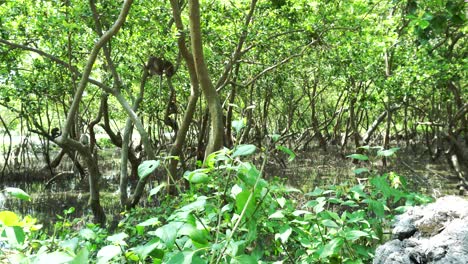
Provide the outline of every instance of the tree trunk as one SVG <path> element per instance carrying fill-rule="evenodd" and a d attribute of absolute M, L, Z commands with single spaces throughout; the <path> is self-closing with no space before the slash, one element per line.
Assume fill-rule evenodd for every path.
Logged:
<path fill-rule="evenodd" d="M 198 0 L 190 0 L 189 3 L 190 30 L 192 51 L 194 57 L 195 67 L 198 79 L 204 95 L 206 99 L 211 119 L 211 128 L 209 141 L 205 153 L 205 157 L 223 146 L 224 138 L 224 130 L 222 108 L 217 92 L 210 78 L 207 67 L 204 60 L 200 21 L 200 8 Z"/>

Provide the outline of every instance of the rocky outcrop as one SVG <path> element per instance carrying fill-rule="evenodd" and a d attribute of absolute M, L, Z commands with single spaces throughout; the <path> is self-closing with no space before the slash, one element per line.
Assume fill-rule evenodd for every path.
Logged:
<path fill-rule="evenodd" d="M 468 201 L 460 197 L 454 196 L 448 196 L 439 199 L 434 203 L 424 206 L 415 207 L 410 209 L 404 214 L 397 216 L 392 234 L 394 239 L 377 248 L 373 264 L 421 264 L 425 263 L 432 264 L 468 264 Z"/>

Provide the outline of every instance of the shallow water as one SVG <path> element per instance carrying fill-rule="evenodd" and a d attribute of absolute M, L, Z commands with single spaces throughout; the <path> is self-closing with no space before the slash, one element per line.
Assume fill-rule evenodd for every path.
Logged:
<path fill-rule="evenodd" d="M 350 159 L 341 157 L 337 152 L 324 152 L 320 150 L 310 152 L 298 153 L 297 158 L 291 162 L 287 162 L 287 157 L 277 154 L 276 160 L 271 158 L 265 169 L 265 178 L 279 177 L 285 179 L 285 183 L 306 192 L 312 191 L 315 187 L 346 182 L 354 184 L 366 176 L 355 176 L 352 170 L 358 167 L 369 166 L 365 164 L 353 164 Z M 91 214 L 87 205 L 89 196 L 86 185 L 78 176 L 59 180 L 46 189 L 42 181 L 30 182 L 13 182 L 1 184 L 0 189 L 7 186 L 21 188 L 31 195 L 32 201 L 26 202 L 0 196 L 0 210 L 10 210 L 25 215 L 32 215 L 46 225 L 55 221 L 58 215 L 63 215 L 63 211 L 73 207 L 77 210 L 70 217 L 81 217 Z M 454 173 L 444 161 L 432 162 L 422 155 L 417 155 L 410 150 L 400 152 L 398 157 L 389 161 L 389 166 L 385 171 L 393 171 L 405 177 L 408 181 L 408 187 L 415 191 L 436 197 L 459 193 L 456 187 L 458 181 Z M 120 212 L 118 189 L 116 175 L 119 169 L 118 157 L 115 152 L 107 154 L 100 163 L 103 170 L 103 176 L 105 183 L 101 193 L 101 203 L 108 215 L 108 220 Z M 382 170 L 381 162 L 374 161 L 374 170 Z M 279 166 L 279 158 L 285 160 L 286 168 Z M 63 166 L 70 170 L 69 165 L 66 161 Z M 146 199 L 142 199 L 143 207 L 147 203 Z"/>

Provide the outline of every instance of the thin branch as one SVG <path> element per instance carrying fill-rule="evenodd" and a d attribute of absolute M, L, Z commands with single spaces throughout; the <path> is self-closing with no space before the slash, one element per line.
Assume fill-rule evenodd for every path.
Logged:
<path fill-rule="evenodd" d="M 262 76 L 268 72 L 273 70 L 284 64 L 285 64 L 294 58 L 299 57 L 303 55 L 307 49 L 309 47 L 313 45 L 320 40 L 318 39 L 312 41 L 304 47 L 302 49 L 299 53 L 295 54 L 292 55 L 269 67 L 268 67 L 249 80 L 247 83 L 246 83 L 242 85 L 246 87 L 249 86 L 257 80 Z"/>
<path fill-rule="evenodd" d="M 11 47 L 15 49 L 21 49 L 26 51 L 30 51 L 38 54 L 44 57 L 49 59 L 59 65 L 63 66 L 68 69 L 74 74 L 78 76 L 82 75 L 75 66 L 71 65 L 68 63 L 55 56 L 38 49 L 24 45 L 19 44 L 8 41 L 4 39 L 0 39 L 0 43 Z M 102 83 L 98 81 L 88 77 L 88 81 L 92 84 L 97 86 L 101 88 L 107 92 L 111 91 L 110 87 L 109 87 Z"/>
<path fill-rule="evenodd" d="M 254 13 L 257 0 L 252 0 L 250 7 L 249 13 L 247 15 L 245 19 L 243 30 L 239 39 L 236 49 L 233 54 L 231 59 L 230 60 L 226 65 L 223 73 L 215 86 L 218 91 L 227 84 L 227 80 L 231 72 L 233 65 L 237 63 L 237 62 L 243 54 L 242 50 L 243 44 L 244 44 L 248 34 L 248 29 L 250 24 L 252 20 L 253 13 Z"/>
<path fill-rule="evenodd" d="M 85 67 L 71 106 L 68 112 L 67 118 L 64 127 L 62 131 L 62 135 L 61 140 L 68 138 L 74 119 L 76 112 L 78 111 L 82 96 L 85 89 L 94 64 L 98 54 L 100 50 L 120 29 L 125 21 L 130 9 L 133 0 L 126 0 L 124 3 L 118 18 L 112 27 L 102 35 L 98 41 L 94 46 L 89 56 L 88 61 Z"/>

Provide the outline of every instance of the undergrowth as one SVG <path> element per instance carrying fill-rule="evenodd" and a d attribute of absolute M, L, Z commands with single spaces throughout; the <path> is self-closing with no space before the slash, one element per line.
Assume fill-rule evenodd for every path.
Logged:
<path fill-rule="evenodd" d="M 403 177 L 393 173 L 374 175 L 372 168 L 375 159 L 392 157 L 397 149 L 384 150 L 380 148 L 372 155 L 355 154 L 348 156 L 368 165 L 355 170 L 358 180 L 354 185 L 346 183 L 319 189 L 304 194 L 298 189 L 287 187 L 277 180 L 268 182 L 262 177 L 267 155 L 263 155 L 263 165 L 259 169 L 246 157 L 257 151 L 254 145 L 240 145 L 231 150 L 224 149 L 210 155 L 206 160 L 203 168 L 186 172 L 183 178 L 189 182 L 189 189 L 178 196 L 164 195 L 165 183 L 149 191 L 148 200 L 159 196 L 159 208 L 138 208 L 122 213 L 123 219 L 112 235 L 105 229 L 90 223 L 83 224 L 81 219 L 68 219 L 73 209 L 65 211 L 59 222 L 55 223 L 54 234 L 47 235 L 30 215 L 22 218 L 10 211 L 0 211 L 0 260 L 6 260 L 12 263 L 219 263 L 370 263 L 376 247 L 386 239 L 392 219 L 407 207 L 429 202 L 430 198 L 408 191 Z M 147 177 L 160 163 L 156 161 L 148 161 L 139 168 L 140 177 Z M 29 196 L 17 188 L 6 188 L 6 192 L 18 198 L 28 200 Z M 278 147 L 293 159 L 295 153 L 284 147 Z M 366 147 L 369 154 L 375 149 Z M 298 202 L 298 197 L 306 202 Z"/>

